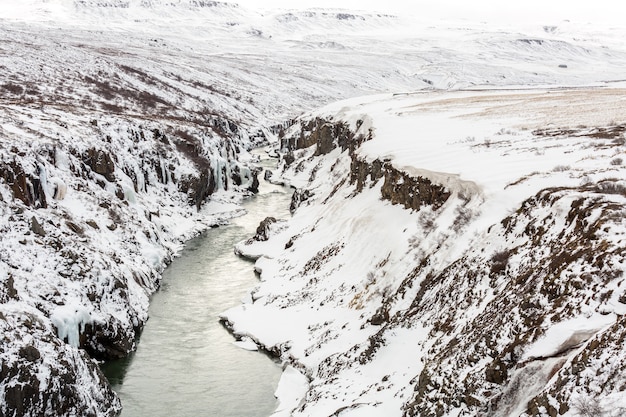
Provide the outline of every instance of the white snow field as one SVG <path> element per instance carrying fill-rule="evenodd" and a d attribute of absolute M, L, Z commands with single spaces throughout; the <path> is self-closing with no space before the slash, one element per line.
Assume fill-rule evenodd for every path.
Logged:
<path fill-rule="evenodd" d="M 283 358 L 286 371 L 277 391 L 281 403 L 276 415 L 531 415 L 581 414 L 583 408 L 597 406 L 609 416 L 625 407 L 621 394 L 623 288 L 624 112 L 625 28 L 559 20 L 526 24 L 423 20 L 418 17 L 330 9 L 255 11 L 229 3 L 197 0 L 1 0 L 0 7 L 0 415 L 52 415 L 115 416 L 122 406 L 94 361 L 128 355 L 146 319 L 150 294 L 159 289 L 160 273 L 189 237 L 242 213 L 238 203 L 256 187 L 249 149 L 260 144 L 279 143 L 285 153 L 283 179 L 297 188 L 293 220 L 272 225 L 270 241 L 238 245 L 236 250 L 256 258 L 262 281 L 248 304 L 223 313 L 231 328 Z"/>

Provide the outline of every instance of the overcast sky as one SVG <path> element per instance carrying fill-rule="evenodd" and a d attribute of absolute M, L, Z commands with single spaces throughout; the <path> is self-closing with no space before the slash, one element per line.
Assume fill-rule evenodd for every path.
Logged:
<path fill-rule="evenodd" d="M 606 22 L 615 25 L 626 26 L 626 5 L 617 0 L 532 0 L 510 1 L 476 0 L 376 0 L 258 0 L 226 0 L 233 1 L 250 8 L 275 8 L 298 9 L 310 7 L 328 7 L 387 12 L 400 13 L 409 13 L 426 17 L 453 18 L 465 18 L 478 21 L 499 19 L 507 21 L 518 20 L 540 23 L 552 21 L 556 23 L 566 19 L 578 22 L 592 21 L 598 23 Z"/>

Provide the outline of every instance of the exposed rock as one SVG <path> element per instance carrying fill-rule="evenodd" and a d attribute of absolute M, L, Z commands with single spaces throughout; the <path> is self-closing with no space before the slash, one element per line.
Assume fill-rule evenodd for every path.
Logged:
<path fill-rule="evenodd" d="M 505 365 L 502 361 L 497 358 L 490 364 L 486 367 L 485 372 L 486 381 L 497 384 L 503 384 L 507 379 L 507 369 Z"/>
<path fill-rule="evenodd" d="M 277 219 L 273 217 L 266 217 L 263 221 L 262 220 L 256 230 L 256 235 L 252 238 L 257 241 L 268 241 L 270 234 L 270 229 L 271 225 L 277 222 Z"/>
<path fill-rule="evenodd" d="M 115 181 L 115 163 L 108 153 L 100 149 L 90 148 L 83 157 L 83 162 L 90 167 L 93 172 L 104 176 L 107 180 L 111 182 Z"/>
<path fill-rule="evenodd" d="M 41 182 L 38 177 L 33 176 L 26 174 L 21 164 L 14 160 L 7 164 L 0 161 L 0 176 L 11 189 L 13 193 L 13 197 L 20 200 L 28 206 L 36 208 L 47 208 L 47 200 Z"/>
<path fill-rule="evenodd" d="M 397 169 L 387 162 L 383 162 L 377 159 L 371 162 L 358 159 L 353 153 L 350 175 L 350 183 L 355 184 L 358 192 L 362 191 L 366 184 L 375 184 L 379 179 L 384 178 L 384 182 L 381 189 L 381 197 L 395 204 L 400 204 L 409 209 L 416 210 L 425 205 L 431 206 L 436 210 L 447 201 L 451 194 L 444 186 L 433 183 L 430 179 L 419 176 L 415 177 Z"/>
<path fill-rule="evenodd" d="M 34 216 L 31 219 L 31 226 L 30 228 L 32 232 L 39 236 L 44 237 L 46 236 L 46 233 L 43 227 Z"/>
<path fill-rule="evenodd" d="M 27 345 L 29 346 L 24 346 L 20 348 L 19 353 L 20 356 L 28 361 L 33 362 L 37 361 L 41 358 L 41 354 L 37 348 L 31 345 Z"/>
<path fill-rule="evenodd" d="M 95 417 L 115 417 L 121 410 L 121 405 L 96 363 L 83 352 L 58 341 L 36 316 L 32 316 L 27 321 L 11 314 L 1 316 L 0 329 L 4 338 L 0 345 L 4 351 L 13 351 L 11 358 L 5 357 L 0 364 L 0 405 L 0 416 L 36 416 L 77 415 Z"/>
<path fill-rule="evenodd" d="M 19 299 L 17 291 L 14 286 L 14 279 L 12 275 L 8 274 L 5 281 L 1 283 L 3 287 L 0 292 L 0 303 L 7 302 L 12 299 L 17 300 Z M 1 311 L 0 314 L 1 316 Z"/>
<path fill-rule="evenodd" d="M 313 194 L 310 190 L 306 189 L 296 189 L 292 195 L 290 206 L 290 212 L 294 212 L 297 208 L 304 204 L 307 200 L 313 196 Z"/>
<path fill-rule="evenodd" d="M 418 210 L 423 205 L 431 205 L 435 210 L 443 205 L 449 198 L 451 193 L 444 187 L 438 184 L 435 184 L 430 180 L 421 176 L 413 177 L 392 167 L 386 166 L 384 168 L 385 181 L 381 189 L 382 198 L 390 201 L 394 204 L 401 204 L 408 209 Z"/>
<path fill-rule="evenodd" d="M 251 172 L 252 176 L 252 182 L 250 186 L 248 187 L 248 191 L 255 193 L 258 193 L 260 184 L 258 178 L 259 171 L 258 170 L 254 170 Z"/>
<path fill-rule="evenodd" d="M 188 195 L 189 203 L 195 206 L 199 210 L 206 199 L 209 196 L 215 191 L 216 185 L 211 171 L 208 170 L 201 173 L 199 177 L 193 176 L 188 176 L 181 179 L 179 183 L 179 190 Z"/>
<path fill-rule="evenodd" d="M 82 227 L 75 223 L 70 221 L 66 221 L 66 224 L 69 229 L 74 233 L 80 236 L 84 235 L 84 230 Z"/>
<path fill-rule="evenodd" d="M 307 148 L 316 144 L 315 156 L 328 154 L 338 146 L 343 150 L 350 148 L 352 152 L 366 138 L 361 135 L 356 136 L 345 122 L 334 122 L 331 120 L 325 120 L 320 118 L 316 118 L 307 122 L 301 122 L 301 128 L 298 135 L 281 138 L 281 148 L 292 151 Z M 289 161 L 293 156 L 287 156 L 286 164 L 290 165 Z"/>
<path fill-rule="evenodd" d="M 295 157 L 293 153 L 294 152 L 289 151 L 283 155 L 282 159 L 287 167 L 288 167 L 295 161 Z"/>
<path fill-rule="evenodd" d="M 356 135 L 345 122 L 334 122 L 317 118 L 307 122 L 301 122 L 301 131 L 297 134 L 282 139 L 282 148 L 290 151 L 282 157 L 286 166 L 290 166 L 295 159 L 292 151 L 306 148 L 316 145 L 314 156 L 325 155 L 337 147 L 343 151 L 347 151 L 351 158 L 350 184 L 356 184 L 357 191 L 361 192 L 367 183 L 374 185 L 379 179 L 384 178 L 384 183 L 381 190 L 382 198 L 390 201 L 394 204 L 401 204 L 408 209 L 418 210 L 422 205 L 429 205 L 436 209 L 440 207 L 447 201 L 451 194 L 444 186 L 433 183 L 430 179 L 419 176 L 414 177 L 393 167 L 390 163 L 376 159 L 370 163 L 358 158 L 355 151 L 361 144 L 371 138 L 371 132 L 366 136 L 362 134 Z M 308 190 L 294 192 L 292 203 L 292 211 L 309 197 Z M 358 122 L 357 129 L 362 125 Z"/>
<path fill-rule="evenodd" d="M 388 311 L 381 307 L 377 310 L 375 314 L 371 317 L 370 322 L 372 325 L 379 326 L 389 321 L 389 315 Z"/>
<path fill-rule="evenodd" d="M 131 329 L 127 330 L 122 324 L 113 321 L 105 323 L 87 323 L 83 332 L 80 338 L 80 346 L 88 352 L 91 357 L 100 360 L 110 360 L 123 358 L 133 351 L 136 345 L 136 333 Z"/>

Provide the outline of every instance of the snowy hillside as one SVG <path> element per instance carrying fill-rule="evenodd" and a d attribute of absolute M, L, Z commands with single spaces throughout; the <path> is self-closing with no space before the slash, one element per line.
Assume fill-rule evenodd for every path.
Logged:
<path fill-rule="evenodd" d="M 519 208 L 522 201 L 548 186 L 575 187 L 585 197 L 599 193 L 621 198 L 619 126 L 623 114 L 619 88 L 595 89 L 591 103 L 586 90 L 422 94 L 415 91 L 521 85 L 608 86 L 622 79 L 626 56 L 622 30 L 565 23 L 512 28 L 474 24 L 435 23 L 382 14 L 332 10 L 256 12 L 225 2 L 190 0 L 4 0 L 0 6 L 0 323 L 0 415 L 116 415 L 121 405 L 94 361 L 120 357 L 135 349 L 137 335 L 146 321 L 149 296 L 158 288 L 162 270 L 188 238 L 241 212 L 236 202 L 255 190 L 255 171 L 250 168 L 250 147 L 281 139 L 294 152 L 289 174 L 303 204 L 289 230 L 300 227 L 328 231 L 314 244 L 298 230 L 289 245 L 299 254 L 284 262 L 296 271 L 304 267 L 311 284 L 289 283 L 304 300 L 314 297 L 329 317 L 309 329 L 294 327 L 293 363 L 309 376 L 331 353 L 356 351 L 325 362 L 328 367 L 350 357 L 373 335 L 367 314 L 379 311 L 380 341 L 394 333 L 413 332 L 407 312 L 414 294 L 423 272 L 403 283 L 383 280 L 384 273 L 401 278 L 427 258 L 423 273 L 440 273 L 455 260 L 486 258 L 529 242 L 512 243 L 516 222 L 510 220 L 510 229 L 491 230 L 500 246 L 469 254 L 461 242 L 479 238 L 488 226 Z M 248 329 L 269 348 L 288 342 L 285 334 L 263 335 L 260 326 L 240 311 L 232 313 L 236 326 Z M 317 272 L 343 265 L 352 277 L 319 293 Z M 389 92 L 399 93 L 343 104 L 294 121 L 299 114 L 340 99 Z M 306 312 L 311 306 L 279 297 L 274 286 L 258 292 L 278 295 L 260 314 L 265 315 L 282 302 Z M 313 150 L 295 150 L 300 127 L 308 144 L 324 140 L 317 157 L 304 161 Z M 423 346 L 451 335 L 440 338 L 421 337 L 392 348 L 428 353 Z M 324 397 L 333 372 L 321 370 L 310 396 Z M 405 376 L 392 376 L 393 384 L 406 383 L 427 367 L 415 364 Z M 347 152 L 331 151 L 332 163 L 322 156 L 333 147 L 333 128 Z M 393 181 L 386 186 L 372 184 L 393 165 Z M 364 384 L 370 379 L 343 375 L 336 384 Z M 413 212 L 379 202 L 380 192 L 393 202 L 406 202 Z M 407 392 L 384 406 L 396 409 L 414 395 Z M 385 208 L 362 219 L 353 212 L 372 206 Z M 263 257 L 258 263 L 266 275 L 279 265 Z M 371 224 L 384 224 L 389 233 L 372 238 Z M 598 106 L 608 106 L 607 120 L 593 120 Z M 300 265 L 304 251 L 320 252 L 309 264 Z M 309 118 L 347 122 L 332 128 Z M 345 311 L 346 328 L 339 330 L 336 313 Z M 412 187 L 428 190 L 430 197 L 416 196 Z M 312 405 L 333 408 L 333 402 L 310 401 Z M 352 139 L 362 134 L 368 141 L 359 147 Z M 353 261 L 329 262 L 348 253 Z M 497 168 L 497 175 L 485 175 L 485 167 Z M 428 359 L 429 373 L 440 364 Z M 376 254 L 362 263 L 360 253 Z M 327 206 L 317 207 L 329 195 Z"/>
<path fill-rule="evenodd" d="M 626 408 L 622 370 L 626 363 L 622 345 L 626 297 L 624 292 L 626 183 L 624 132 L 625 89 L 508 90 L 444 92 L 375 96 L 337 103 L 299 118 L 281 140 L 286 152 L 283 177 L 296 187 L 294 216 L 288 223 L 269 225 L 270 239 L 242 242 L 236 249 L 256 260 L 261 282 L 251 295 L 255 302 L 224 312 L 224 318 L 236 334 L 250 336 L 292 366 L 284 377 L 300 384 L 279 392 L 284 408 L 275 415 L 313 416 L 330 415 L 362 416 L 487 415 L 493 416 L 584 415 L 583 408 L 597 406 L 598 415 L 621 415 Z M 293 378 L 295 368 L 306 378 Z"/>

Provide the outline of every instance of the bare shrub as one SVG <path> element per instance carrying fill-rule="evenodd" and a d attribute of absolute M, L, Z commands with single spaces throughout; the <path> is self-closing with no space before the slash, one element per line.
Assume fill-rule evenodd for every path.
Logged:
<path fill-rule="evenodd" d="M 419 223 L 420 225 L 427 233 L 431 231 L 435 228 L 435 217 L 431 210 L 428 212 L 422 212 L 422 213 L 419 218 Z"/>
<path fill-rule="evenodd" d="M 10 82 L 9 82 L 2 85 L 2 89 L 3 89 L 11 94 L 16 95 L 22 95 L 24 91 L 23 87 L 17 84 Z"/>
<path fill-rule="evenodd" d="M 569 170 L 572 168 L 568 165 L 558 165 L 553 168 L 553 172 L 564 172 Z"/>
<path fill-rule="evenodd" d="M 494 253 L 491 259 L 492 264 L 490 270 L 490 274 L 498 274 L 502 272 L 506 269 L 511 254 L 508 250 L 505 250 Z"/>
<path fill-rule="evenodd" d="M 623 164 L 623 159 L 621 158 L 614 158 L 610 163 L 615 166 L 619 166 Z"/>
<path fill-rule="evenodd" d="M 617 194 L 626 196 L 626 186 L 623 182 L 619 182 L 616 180 L 605 180 L 600 182 L 596 186 L 596 190 L 601 193 L 608 194 Z"/>
<path fill-rule="evenodd" d="M 452 228 L 455 232 L 459 232 L 464 226 L 468 224 L 474 215 L 473 211 L 464 206 L 459 206 L 455 211 L 456 216 L 453 223 Z"/>
<path fill-rule="evenodd" d="M 573 402 L 573 408 L 577 415 L 581 417 L 601 417 L 605 416 L 605 411 L 596 397 L 577 397 Z"/>

